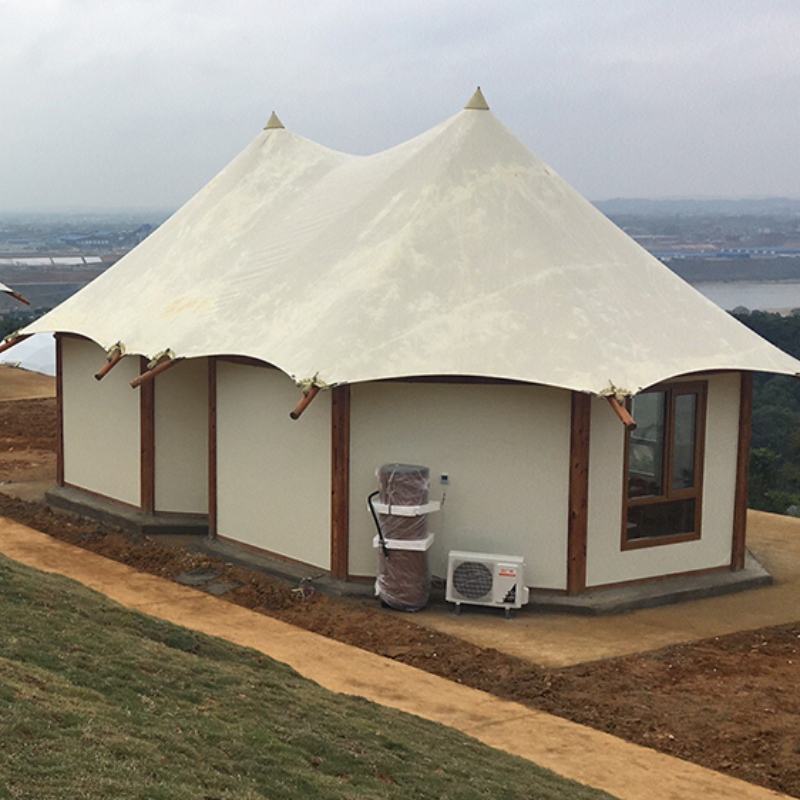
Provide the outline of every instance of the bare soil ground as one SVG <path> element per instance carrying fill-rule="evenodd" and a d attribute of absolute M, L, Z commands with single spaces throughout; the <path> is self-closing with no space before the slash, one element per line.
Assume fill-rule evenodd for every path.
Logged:
<path fill-rule="evenodd" d="M 550 669 L 416 625 L 413 617 L 380 609 L 375 602 L 304 594 L 266 575 L 230 565 L 219 559 L 149 540 L 134 541 L 98 523 L 57 515 L 38 502 L 26 501 L 0 491 L 0 513 L 41 531 L 148 572 L 170 578 L 195 569 L 219 569 L 221 581 L 242 584 L 223 596 L 228 600 L 319 633 L 505 698 L 531 706 L 725 773 L 800 798 L 800 623 L 740 633 L 631 656 Z M 55 405 L 53 399 L 0 402 L 0 482 L 54 479 Z M 17 485 L 11 482 L 0 489 L 11 490 Z"/>

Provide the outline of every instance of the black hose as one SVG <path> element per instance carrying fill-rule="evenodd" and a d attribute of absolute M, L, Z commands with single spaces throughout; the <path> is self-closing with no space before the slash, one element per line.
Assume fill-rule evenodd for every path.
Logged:
<path fill-rule="evenodd" d="M 390 556 L 389 551 L 380 523 L 378 516 L 373 505 L 373 499 L 380 494 L 379 490 L 370 494 L 367 499 L 378 534 L 384 556 L 388 559 Z"/>

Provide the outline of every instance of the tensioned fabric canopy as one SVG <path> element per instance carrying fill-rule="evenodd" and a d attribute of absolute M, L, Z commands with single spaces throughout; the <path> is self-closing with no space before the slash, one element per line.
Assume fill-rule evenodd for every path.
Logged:
<path fill-rule="evenodd" d="M 629 394 L 672 376 L 717 369 L 799 373 L 800 363 L 755 335 L 684 282 L 621 231 L 499 123 L 478 93 L 464 110 L 424 134 L 375 156 L 355 156 L 333 151 L 286 131 L 274 115 L 263 132 L 224 170 L 147 239 L 79 293 L 25 329 L 25 333 L 58 331 L 85 335 L 107 349 L 120 342 L 128 354 L 185 356 L 244 355 L 272 363 L 300 382 L 312 379 L 323 385 L 425 375 L 511 379 L 589 392 Z"/>
<path fill-rule="evenodd" d="M 17 367 L 26 370 L 52 376 L 56 376 L 56 351 L 55 342 L 51 334 L 37 334 L 20 342 L 8 351 L 0 356 L 0 365 Z"/>

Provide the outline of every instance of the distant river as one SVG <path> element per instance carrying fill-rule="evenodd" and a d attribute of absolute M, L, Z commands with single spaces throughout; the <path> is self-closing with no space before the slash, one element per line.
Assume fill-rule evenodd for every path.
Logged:
<path fill-rule="evenodd" d="M 724 309 L 731 310 L 742 305 L 750 310 L 785 310 L 800 308 L 800 281 L 753 282 L 741 281 L 732 282 L 703 282 L 692 284 L 695 288 Z"/>

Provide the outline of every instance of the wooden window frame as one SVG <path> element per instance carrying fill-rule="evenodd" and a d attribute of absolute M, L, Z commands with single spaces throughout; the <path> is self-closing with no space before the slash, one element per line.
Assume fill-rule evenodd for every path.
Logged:
<path fill-rule="evenodd" d="M 628 498 L 631 431 L 626 431 L 625 442 L 622 519 L 621 530 L 621 547 L 623 551 L 662 546 L 701 539 L 702 533 L 702 504 L 704 480 L 705 440 L 708 384 L 705 380 L 658 384 L 641 393 L 665 392 L 665 404 L 668 412 L 665 416 L 663 466 L 664 485 L 662 495 L 634 498 Z M 628 540 L 628 514 L 631 507 L 654 505 L 689 499 L 695 499 L 694 531 L 686 533 Z M 676 399 L 678 395 L 692 394 L 696 396 L 695 431 L 694 486 L 686 489 L 673 489 L 672 484 L 674 457 L 674 435 Z M 629 411 L 632 404 L 628 401 Z"/>

